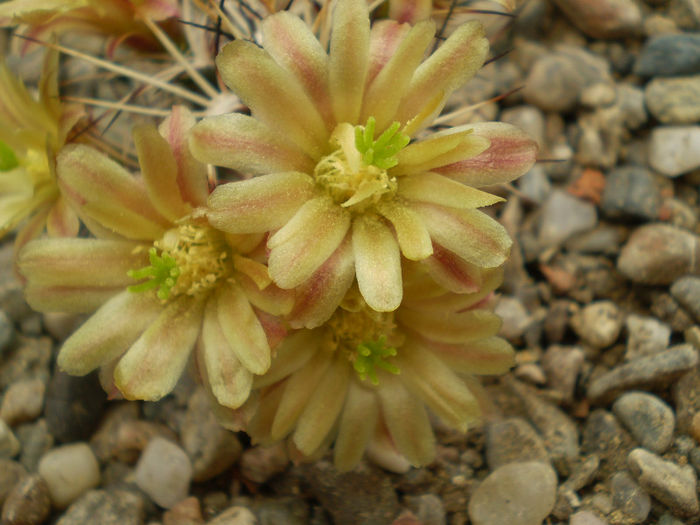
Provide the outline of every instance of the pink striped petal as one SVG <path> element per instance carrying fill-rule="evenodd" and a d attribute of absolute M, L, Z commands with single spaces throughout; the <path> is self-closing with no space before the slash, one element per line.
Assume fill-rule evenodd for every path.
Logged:
<path fill-rule="evenodd" d="M 314 162 L 293 143 L 264 124 L 251 117 L 235 113 L 206 118 L 193 127 L 190 143 L 193 155 L 202 162 L 226 167 L 253 174 L 266 174 L 278 172 L 295 171 L 311 173 L 314 167 Z"/>
<path fill-rule="evenodd" d="M 314 180 L 304 173 L 290 172 L 272 174 L 237 182 L 220 185 L 212 193 L 208 202 L 209 209 L 207 216 L 211 225 L 220 230 L 236 234 L 265 232 L 279 228 L 289 221 L 304 203 L 314 196 Z"/>
<path fill-rule="evenodd" d="M 394 20 L 377 20 L 372 23 L 370 30 L 369 55 L 367 84 L 370 85 L 379 73 L 396 53 L 402 42 L 411 29 L 410 25 L 398 23 Z"/>
<path fill-rule="evenodd" d="M 236 40 L 226 45 L 217 56 L 216 63 L 223 80 L 241 99 L 251 109 L 252 115 L 270 128 L 277 130 L 313 158 L 318 158 L 324 153 L 328 138 L 328 131 L 317 109 L 295 77 L 290 72 L 283 68 L 265 51 L 248 41 Z"/>
<path fill-rule="evenodd" d="M 430 340 L 454 344 L 462 344 L 492 336 L 498 332 L 502 323 L 500 317 L 488 310 L 469 310 L 465 312 L 453 312 L 434 308 L 430 310 L 422 310 L 402 309 L 397 313 L 397 317 L 406 330 L 413 331 Z"/>
<path fill-rule="evenodd" d="M 47 233 L 52 237 L 76 237 L 79 231 L 80 223 L 76 213 L 62 196 L 59 196 L 50 210 L 46 219 L 46 225 Z"/>
<path fill-rule="evenodd" d="M 428 171 L 459 161 L 477 156 L 489 147 L 488 139 L 473 134 L 468 130 L 466 133 L 459 133 L 440 135 L 435 135 L 425 140 L 411 144 L 402 150 L 398 155 L 399 165 L 391 171 L 392 175 L 410 175 Z M 449 147 L 449 144 L 454 144 L 454 147 Z"/>
<path fill-rule="evenodd" d="M 401 252 L 408 260 L 422 260 L 428 257 L 433 253 L 433 249 L 430 235 L 419 216 L 415 212 L 405 205 L 400 200 L 396 199 L 391 201 L 380 201 L 376 207 L 378 212 L 390 221 L 393 225 Z"/>
<path fill-rule="evenodd" d="M 416 22 L 430 18 L 433 10 L 433 0 L 389 0 L 389 17 L 400 22 L 415 24 Z"/>
<path fill-rule="evenodd" d="M 330 45 L 329 70 L 329 87 L 333 112 L 336 122 L 340 123 L 345 122 L 352 124 L 358 124 L 368 71 L 368 60 L 370 32 L 370 23 L 367 2 L 363 0 L 343 0 L 335 4 Z"/>
<path fill-rule="evenodd" d="M 469 22 L 459 27 L 425 62 L 419 66 L 399 107 L 397 115 L 400 122 L 407 122 L 420 113 L 426 104 L 438 98 L 444 99 L 457 88 L 461 86 L 475 74 L 482 65 L 487 55 L 489 46 L 480 23 L 476 22 Z"/>
<path fill-rule="evenodd" d="M 314 102 L 330 132 L 334 126 L 328 84 L 328 56 L 316 37 L 310 30 L 309 26 L 299 18 L 284 10 L 266 18 L 262 21 L 262 28 L 264 47 L 276 61 L 280 65 L 291 73 L 304 88 L 310 99 Z"/>
<path fill-rule="evenodd" d="M 400 251 L 398 242 L 394 234 L 379 216 L 362 215 L 357 217 L 353 223 L 352 236 L 352 244 L 355 260 L 355 265 L 359 289 L 368 305 L 376 311 L 392 311 L 398 308 L 403 296 Z"/>
<path fill-rule="evenodd" d="M 197 122 L 188 108 L 179 105 L 173 107 L 171 113 L 161 124 L 158 129 L 160 133 L 168 143 L 175 159 L 177 170 L 177 183 L 182 199 L 194 207 L 204 206 L 209 192 L 206 165 L 194 158 L 188 143 L 190 131 Z"/>
<path fill-rule="evenodd" d="M 375 430 L 379 413 L 379 405 L 377 397 L 373 391 L 360 385 L 356 380 L 350 380 L 347 394 L 340 418 L 337 438 L 334 447 L 334 464 L 339 471 L 346 471 L 352 469 L 360 460 Z"/>
<path fill-rule="evenodd" d="M 341 243 L 350 227 L 350 213 L 333 202 L 329 197 L 324 195 L 308 201 L 298 211 L 291 220 L 268 240 L 269 255 L 268 266 L 270 275 L 278 286 L 287 289 L 298 286 L 311 277 L 316 271 L 333 253 Z"/>
<path fill-rule="evenodd" d="M 475 292 L 479 290 L 481 283 L 481 273 L 479 267 L 469 263 L 438 244 L 434 243 L 433 246 L 434 251 L 433 255 L 422 262 L 430 275 L 436 283 L 450 291 L 459 294 Z"/>
<path fill-rule="evenodd" d="M 280 345 L 277 349 L 271 366 L 265 374 L 254 378 L 254 388 L 259 389 L 269 386 L 289 376 L 304 366 L 316 353 L 319 349 L 319 342 L 318 333 L 308 330 L 299 330 L 288 336 Z"/>
<path fill-rule="evenodd" d="M 448 207 L 463 209 L 470 209 L 488 206 L 505 200 L 501 197 L 466 186 L 439 174 L 427 172 L 408 176 L 401 179 L 398 190 L 398 195 L 410 200 L 435 204 Z"/>
<path fill-rule="evenodd" d="M 468 374 L 482 375 L 501 374 L 506 372 L 515 365 L 515 354 L 511 344 L 499 337 L 490 337 L 485 339 L 475 341 L 461 345 L 453 345 L 442 343 L 430 343 L 429 347 L 449 368 L 457 372 Z"/>
<path fill-rule="evenodd" d="M 473 129 L 475 135 L 485 137 L 491 142 L 489 148 L 481 154 L 474 157 L 438 168 L 433 170 L 467 185 L 477 187 L 509 182 L 526 173 L 535 162 L 538 149 L 537 143 L 525 133 L 512 125 L 498 122 L 488 122 L 468 126 Z"/>

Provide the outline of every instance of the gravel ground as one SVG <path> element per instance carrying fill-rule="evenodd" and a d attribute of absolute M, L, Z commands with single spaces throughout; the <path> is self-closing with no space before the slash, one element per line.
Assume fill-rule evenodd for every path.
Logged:
<path fill-rule="evenodd" d="M 497 213 L 516 240 L 497 311 L 504 319 L 502 333 L 517 349 L 517 367 L 506 376 L 485 381 L 488 408 L 483 424 L 464 436 L 439 427 L 438 457 L 432 465 L 397 475 L 365 462 L 354 472 L 339 474 L 323 457 L 309 464 L 293 465 L 284 447 L 252 447 L 247 437 L 222 430 L 209 413 L 205 397 L 193 382 L 183 381 L 169 398 L 157 403 L 108 401 L 95 376 L 69 377 L 54 369 L 59 344 L 81 319 L 32 313 L 12 272 L 11 243 L 0 245 L 0 499 L 3 524 L 228 525 L 267 524 L 521 525 L 700 524 L 697 479 L 700 463 L 700 275 L 698 237 L 700 166 L 700 0 L 529 0 L 509 31 L 494 46 L 512 52 L 488 65 L 454 100 L 454 105 L 483 101 L 521 85 L 525 88 L 500 101 L 481 106 L 464 121 L 501 119 L 526 129 L 541 144 L 540 162 L 508 191 L 509 201 Z"/>

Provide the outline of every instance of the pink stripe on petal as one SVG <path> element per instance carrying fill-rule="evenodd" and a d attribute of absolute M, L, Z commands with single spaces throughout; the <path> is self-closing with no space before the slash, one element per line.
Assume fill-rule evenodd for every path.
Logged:
<path fill-rule="evenodd" d="M 431 16 L 433 8 L 433 0 L 389 0 L 389 17 L 400 22 L 414 24 L 419 21 L 427 19 Z"/>
<path fill-rule="evenodd" d="M 431 277 L 441 286 L 454 293 L 472 293 L 478 291 L 481 284 L 481 275 L 479 268 L 463 260 L 453 253 L 436 243 L 432 243 L 434 252 L 432 256 L 422 261 Z"/>

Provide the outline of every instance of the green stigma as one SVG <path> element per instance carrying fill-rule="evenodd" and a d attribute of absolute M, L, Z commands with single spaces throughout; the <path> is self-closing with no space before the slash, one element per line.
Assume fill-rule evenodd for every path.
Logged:
<path fill-rule="evenodd" d="M 0 140 L 0 172 L 3 172 L 11 170 L 17 167 L 19 163 L 15 154 L 13 150 L 4 142 Z"/>
<path fill-rule="evenodd" d="M 362 155 L 362 159 L 366 165 L 373 165 L 384 170 L 390 169 L 398 164 L 397 153 L 407 145 L 410 141 L 410 137 L 404 134 L 399 131 L 400 123 L 396 121 L 380 135 L 378 139 L 374 141 L 374 133 L 377 120 L 373 117 L 369 117 L 366 126 L 355 126 L 355 144 L 357 149 Z"/>
<path fill-rule="evenodd" d="M 376 367 L 380 368 L 392 374 L 400 374 L 399 368 L 385 361 L 386 358 L 396 356 L 397 352 L 396 348 L 386 346 L 386 336 L 380 336 L 378 340 L 359 344 L 356 349 L 356 356 L 353 365 L 361 380 L 365 380 L 369 378 L 370 382 L 375 386 L 379 384 L 376 371 Z"/>
<path fill-rule="evenodd" d="M 158 288 L 157 295 L 160 300 L 167 300 L 174 285 L 175 285 L 180 274 L 180 270 L 177 266 L 176 260 L 165 252 L 159 257 L 155 248 L 153 246 L 149 251 L 149 257 L 151 265 L 145 267 L 138 270 L 131 270 L 126 274 L 131 278 L 136 280 L 147 279 L 147 281 L 127 287 L 128 291 L 136 293 Z"/>

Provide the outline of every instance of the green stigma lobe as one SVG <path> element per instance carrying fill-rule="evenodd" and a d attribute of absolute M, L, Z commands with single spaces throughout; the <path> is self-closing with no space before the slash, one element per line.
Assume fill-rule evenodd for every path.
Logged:
<path fill-rule="evenodd" d="M 134 293 L 142 292 L 158 288 L 158 290 L 156 294 L 160 300 L 167 300 L 173 287 L 174 287 L 180 274 L 180 271 L 174 258 L 166 253 L 158 256 L 156 248 L 152 247 L 149 251 L 149 258 L 151 265 L 137 270 L 131 270 L 126 274 L 131 278 L 136 280 L 149 279 L 141 283 L 127 287 L 127 290 Z"/>
<path fill-rule="evenodd" d="M 404 134 L 399 131 L 400 123 L 395 121 L 392 125 L 383 132 L 375 142 L 374 135 L 377 120 L 373 117 L 369 117 L 366 126 L 355 126 L 355 143 L 357 150 L 361 153 L 363 161 L 366 165 L 373 165 L 381 169 L 387 170 L 397 165 L 398 163 L 397 153 L 407 145 L 410 141 L 410 137 Z"/>
<path fill-rule="evenodd" d="M 4 142 L 0 140 L 0 172 L 8 171 L 13 169 L 17 167 L 19 163 L 15 154 L 13 150 Z"/>
<path fill-rule="evenodd" d="M 377 367 L 393 374 L 400 374 L 399 368 L 392 364 L 385 361 L 386 358 L 397 356 L 396 348 L 386 346 L 386 336 L 380 336 L 377 341 L 363 342 L 357 346 L 355 359 L 353 365 L 361 380 L 369 379 L 375 386 L 379 384 L 376 369 Z"/>

